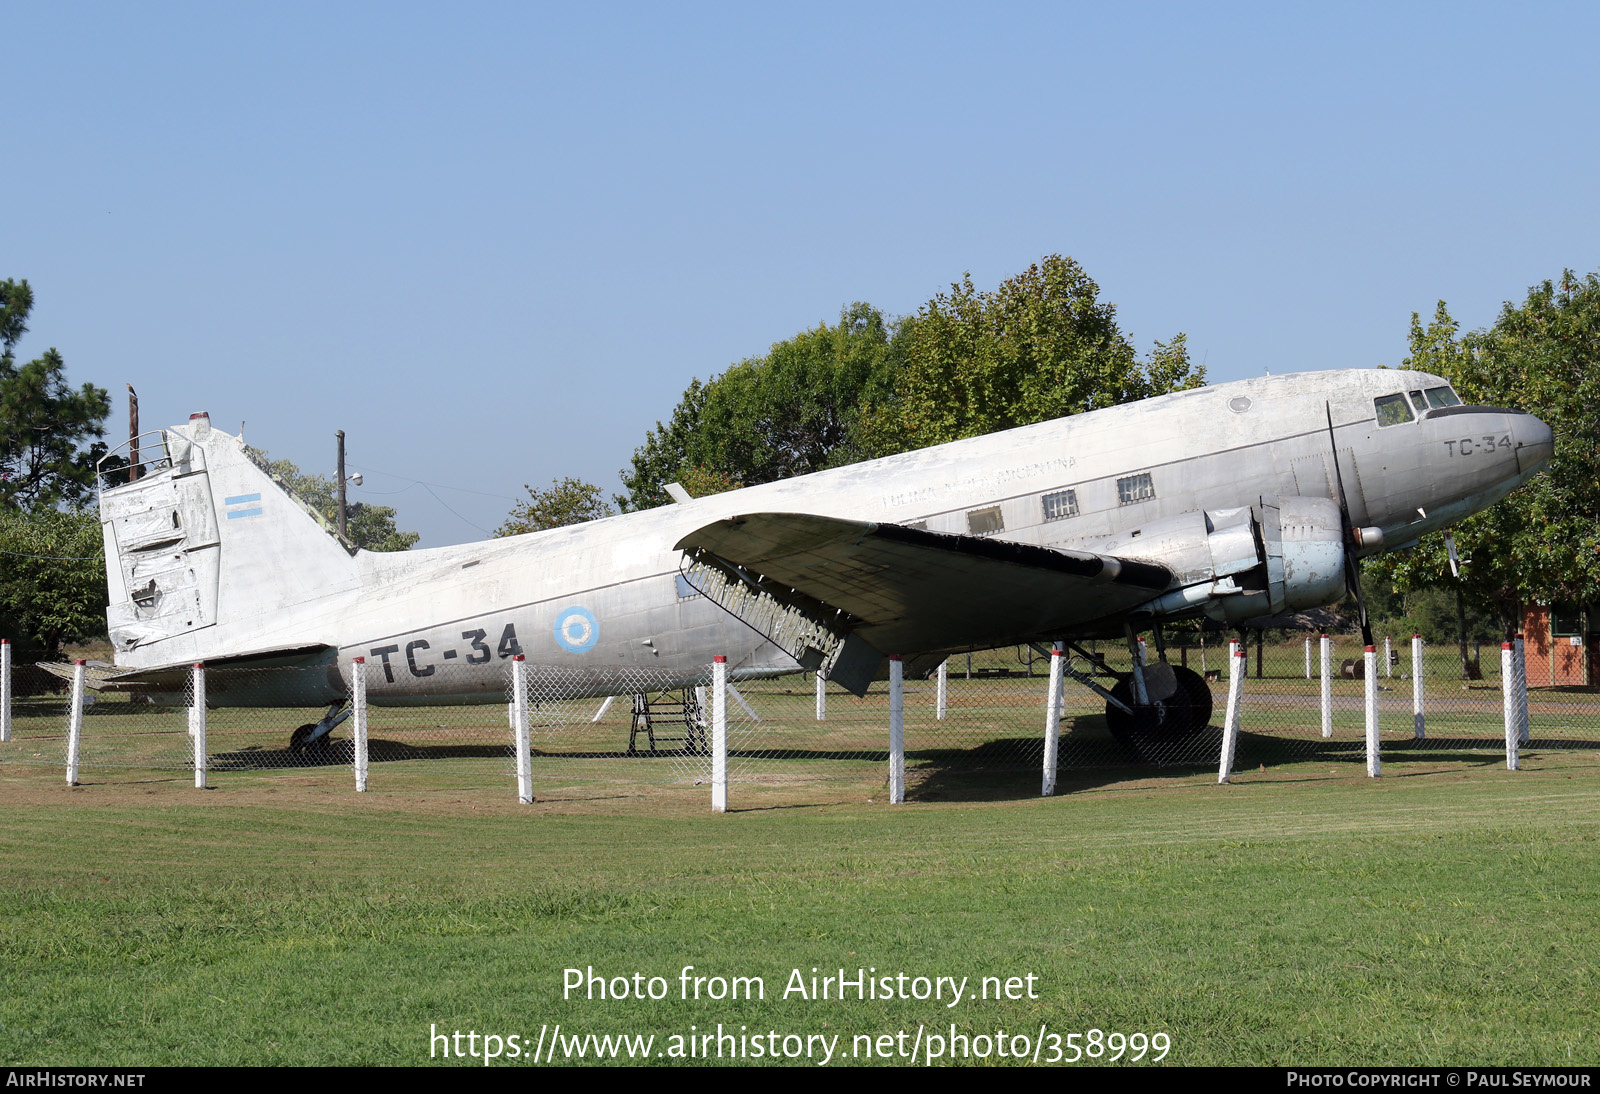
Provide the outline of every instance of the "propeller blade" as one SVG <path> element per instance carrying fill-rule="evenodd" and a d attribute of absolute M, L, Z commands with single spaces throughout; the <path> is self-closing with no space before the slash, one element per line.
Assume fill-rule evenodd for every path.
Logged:
<path fill-rule="evenodd" d="M 1364 645 L 1371 646 L 1374 642 L 1367 609 L 1360 581 L 1359 562 L 1355 555 L 1355 550 L 1358 544 L 1342 481 L 1334 429 L 1331 417 L 1331 403 L 1325 402 L 1325 406 L 1333 465 L 1335 474 L 1336 500 L 1340 511 L 1345 549 L 1344 555 L 1346 586 L 1348 591 L 1357 600 L 1358 616 Z"/>

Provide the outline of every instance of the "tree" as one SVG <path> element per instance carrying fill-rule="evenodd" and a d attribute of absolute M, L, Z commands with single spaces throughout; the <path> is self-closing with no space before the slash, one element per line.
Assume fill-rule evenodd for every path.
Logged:
<path fill-rule="evenodd" d="M 398 531 L 395 520 L 398 512 L 392 507 L 356 502 L 347 504 L 346 519 L 347 536 L 352 546 L 375 552 L 392 552 L 408 550 L 418 542 L 421 533 Z M 317 513 L 330 530 L 337 529 L 338 503 L 336 484 L 324 476 L 304 473 L 289 459 L 268 461 L 265 452 L 253 450 L 265 465 L 270 474 Z"/>
<path fill-rule="evenodd" d="M 63 643 L 104 635 L 106 626 L 107 586 L 99 520 L 93 512 L 41 509 L 30 513 L 0 508 L 0 632 L 13 641 L 16 661 L 59 660 Z"/>
<path fill-rule="evenodd" d="M 837 325 L 824 324 L 772 345 L 766 355 L 735 364 L 708 385 L 698 425 L 687 448 L 690 458 L 748 485 L 777 481 L 863 458 L 851 445 L 863 402 L 885 397 L 892 388 L 893 349 L 890 328 L 880 310 L 859 301 L 842 309 Z"/>
<path fill-rule="evenodd" d="M 873 406 L 864 417 L 862 444 L 873 455 L 884 455 L 974 436 L 1203 385 L 1204 369 L 1189 362 L 1184 334 L 1156 346 L 1144 364 L 1115 322 L 1115 306 L 1098 299 L 1099 288 L 1075 260 L 1053 254 L 989 292 L 978 292 L 969 275 L 925 305 L 905 330 L 904 362 L 890 396 Z"/>
<path fill-rule="evenodd" d="M 613 498 L 622 512 L 640 511 L 666 504 L 670 501 L 663 488 L 679 478 L 681 470 L 689 461 L 688 448 L 692 434 L 698 428 L 707 388 L 696 377 L 689 385 L 665 426 L 658 419 L 655 429 L 647 431 L 645 444 L 636 449 L 631 459 L 632 471 L 624 470 L 619 474 L 627 493 Z"/>
<path fill-rule="evenodd" d="M 26 332 L 34 296 L 27 281 L 0 280 L 0 508 L 38 510 L 61 506 L 81 506 L 92 496 L 96 463 L 107 451 L 99 440 L 110 406 L 108 392 L 87 383 L 75 391 L 66 384 L 62 355 L 53 347 L 31 361 L 17 365 L 14 348 Z"/>
<path fill-rule="evenodd" d="M 698 498 L 740 489 L 744 484 L 735 480 L 727 473 L 696 464 L 680 467 L 679 482 L 691 497 Z"/>
<path fill-rule="evenodd" d="M 614 510 L 604 501 L 601 488 L 581 480 L 568 477 L 553 481 L 549 489 L 537 489 L 525 484 L 530 498 L 515 504 L 506 521 L 494 534 L 499 538 L 577 524 L 613 515 Z"/>
<path fill-rule="evenodd" d="M 1449 378 L 1466 403 L 1528 410 L 1543 419 L 1555 432 L 1554 453 L 1546 471 L 1504 501 L 1456 526 L 1455 538 L 1464 562 L 1459 587 L 1467 601 L 1497 611 L 1508 633 L 1516 629 L 1521 604 L 1531 598 L 1550 603 L 1591 604 L 1600 601 L 1600 413 L 1600 277 L 1592 273 L 1580 279 L 1567 270 L 1559 281 L 1533 286 L 1520 308 L 1506 302 L 1493 327 L 1460 336 L 1443 300 L 1426 328 L 1413 313 L 1406 366 Z M 1429 542 L 1392 562 L 1396 584 L 1402 588 L 1456 588 L 1442 543 Z"/>
<path fill-rule="evenodd" d="M 665 484 L 679 480 L 693 496 L 787 478 L 864 458 L 857 442 L 857 425 L 864 402 L 885 398 L 891 389 L 896 338 L 881 310 L 859 301 L 842 309 L 837 325 L 824 323 L 771 346 L 765 355 L 744 360 L 704 383 L 694 379 L 665 427 L 659 421 L 632 459 L 633 471 L 621 473 L 629 493 L 616 501 L 629 512 L 666 503 Z M 690 477 L 697 478 L 698 489 L 689 485 Z"/>

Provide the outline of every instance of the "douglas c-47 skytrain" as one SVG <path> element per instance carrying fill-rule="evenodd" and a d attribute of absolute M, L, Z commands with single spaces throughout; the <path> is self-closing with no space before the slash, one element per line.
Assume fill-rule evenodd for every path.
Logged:
<path fill-rule="evenodd" d="M 504 702 L 506 659 L 521 652 L 537 671 L 557 668 L 573 694 L 612 695 L 643 667 L 687 686 L 721 653 L 734 681 L 814 670 L 860 695 L 898 653 L 911 673 L 929 670 L 953 652 L 1023 643 L 1135 637 L 1165 620 L 1203 616 L 1229 624 L 1332 603 L 1357 586 L 1357 558 L 1409 545 L 1495 503 L 1537 473 L 1552 455 L 1552 430 L 1528 412 L 1464 405 L 1443 378 L 1405 370 L 1346 370 L 1267 377 L 1215 385 L 590 523 L 476 543 L 390 554 L 350 548 L 275 480 L 241 439 L 214 429 L 205 413 L 159 433 L 133 475 L 114 455 L 103 466 L 100 493 L 116 669 L 94 674 L 94 686 L 178 691 L 192 662 L 225 671 L 206 693 L 212 705 L 331 705 L 323 734 L 348 696 L 353 656 L 366 657 L 371 704 Z M 1158 661 L 1102 691 L 1113 730 L 1123 734 L 1182 735 L 1208 722 L 1212 697 L 1197 673 Z M 231 667 L 300 666 L 294 690 L 265 692 Z"/>

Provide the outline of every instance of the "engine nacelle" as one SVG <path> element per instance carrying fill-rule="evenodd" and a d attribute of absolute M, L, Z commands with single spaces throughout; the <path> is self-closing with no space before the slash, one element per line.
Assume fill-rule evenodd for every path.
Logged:
<path fill-rule="evenodd" d="M 1257 506 L 1193 512 L 1153 523 L 1133 530 L 1073 543 L 1088 550 L 1161 563 L 1175 572 L 1176 586 L 1138 609 L 1154 616 L 1192 615 L 1199 611 L 1218 621 L 1235 623 L 1283 612 L 1321 606 L 1337 601 L 1345 592 L 1344 539 L 1338 504 L 1324 497 L 1263 497 Z"/>

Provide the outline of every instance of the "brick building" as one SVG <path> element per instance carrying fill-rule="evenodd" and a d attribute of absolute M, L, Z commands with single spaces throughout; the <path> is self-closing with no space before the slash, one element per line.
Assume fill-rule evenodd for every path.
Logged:
<path fill-rule="evenodd" d="M 1585 607 L 1530 605 L 1524 608 L 1522 624 L 1529 687 L 1600 685 L 1600 604 Z"/>

